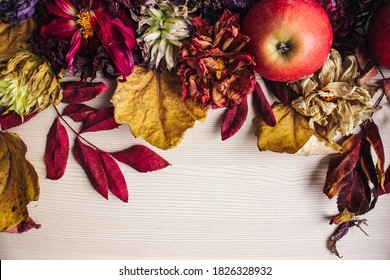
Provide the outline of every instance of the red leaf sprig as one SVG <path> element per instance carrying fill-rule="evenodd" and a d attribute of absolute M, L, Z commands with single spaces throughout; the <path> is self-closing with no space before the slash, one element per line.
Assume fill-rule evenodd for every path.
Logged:
<path fill-rule="evenodd" d="M 136 145 L 124 150 L 117 152 L 109 153 L 100 149 L 80 135 L 81 133 L 102 131 L 116 128 L 120 125 L 115 122 L 112 107 L 105 108 L 98 110 L 83 104 L 71 104 L 64 108 L 62 115 L 55 106 L 59 117 L 54 122 L 48 134 L 45 157 L 45 161 L 47 172 L 47 178 L 56 180 L 62 177 L 65 171 L 69 152 L 69 139 L 65 127 L 61 124 L 61 120 L 77 135 L 73 150 L 73 154 L 76 160 L 83 168 L 96 191 L 107 200 L 109 191 L 124 202 L 128 202 L 128 192 L 126 180 L 116 160 L 120 161 L 132 167 L 139 172 L 146 172 L 159 170 L 168 166 L 168 162 L 153 151 L 146 147 L 141 145 Z M 82 127 L 79 133 L 65 120 L 66 116 L 77 122 L 83 122 Z"/>
<path fill-rule="evenodd" d="M 63 97 L 61 102 L 71 104 L 79 104 L 93 99 L 108 90 L 108 86 L 102 82 L 93 83 L 91 82 L 68 81 L 66 82 L 62 82 L 61 85 L 63 92 L 62 91 Z"/>

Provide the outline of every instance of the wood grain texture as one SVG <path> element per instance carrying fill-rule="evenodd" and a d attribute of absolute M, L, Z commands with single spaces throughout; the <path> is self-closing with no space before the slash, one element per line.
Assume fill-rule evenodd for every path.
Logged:
<path fill-rule="evenodd" d="M 322 192 L 329 156 L 304 156 L 259 152 L 256 145 L 254 111 L 250 104 L 249 116 L 242 129 L 232 138 L 223 142 L 219 139 L 223 110 L 212 110 L 204 124 L 197 123 L 194 129 L 189 130 L 181 144 L 173 150 L 163 151 L 150 146 L 144 141 L 134 138 L 126 125 L 109 132 L 87 133 L 85 137 L 103 150 L 116 151 L 137 143 L 147 145 L 170 162 L 172 166 L 158 172 L 141 174 L 120 163 L 128 184 L 130 199 L 126 205 L 110 194 L 108 202 L 95 191 L 71 154 L 65 175 L 60 181 L 45 180 L 45 168 L 43 160 L 47 132 L 56 115 L 53 109 L 46 110 L 27 124 L 11 131 L 18 132 L 29 148 L 27 156 L 35 167 L 40 177 L 41 189 L 40 201 L 30 204 L 29 211 L 34 220 L 42 224 L 42 228 L 20 235 L 0 233 L 0 259 L 337 259 L 327 250 L 326 241 L 336 227 L 328 224 L 329 217 L 337 213 L 336 200 L 329 200 Z M 347 237 L 340 242 L 338 248 L 344 259 L 390 259 L 390 196 L 385 196 L 380 199 L 375 209 L 366 216 L 369 225 L 366 229 L 370 236 L 365 236 L 359 229 L 352 229 Z M 390 157 L 390 109 L 388 103 L 383 103 L 383 109 L 373 116 L 381 131 L 388 164 Z M 88 105 L 100 106 L 111 98 L 112 90 Z M 72 147 L 75 137 L 70 133 Z M 76 129 L 79 125 L 69 121 Z"/>

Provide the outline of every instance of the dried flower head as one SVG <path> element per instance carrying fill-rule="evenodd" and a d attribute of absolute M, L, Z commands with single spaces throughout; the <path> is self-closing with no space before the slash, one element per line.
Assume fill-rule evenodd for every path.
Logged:
<path fill-rule="evenodd" d="M 136 40 L 142 51 L 142 55 L 146 63 L 148 63 L 150 68 L 166 68 L 169 70 L 173 69 L 177 64 L 177 56 L 179 49 L 184 41 L 190 36 L 190 29 L 191 23 L 188 14 L 186 6 L 178 6 L 174 5 L 168 1 L 159 0 L 156 4 L 152 4 L 148 6 L 143 6 L 141 10 L 142 17 L 140 18 L 138 31 L 141 36 Z"/>
<path fill-rule="evenodd" d="M 10 111 L 14 111 L 21 116 L 27 115 L 46 108 L 51 105 L 59 103 L 62 97 L 60 83 L 57 76 L 52 69 L 48 61 L 37 56 L 27 51 L 20 51 L 13 58 L 8 61 L 7 67 L 0 72 L 0 105 L 6 107 Z"/>
<path fill-rule="evenodd" d="M 296 111 L 305 116 L 310 117 L 309 124 L 311 128 L 316 129 L 316 125 L 324 128 L 326 132 L 326 137 L 330 139 L 334 137 L 338 131 L 344 136 L 351 134 L 355 126 L 359 125 L 362 121 L 370 118 L 372 112 L 378 111 L 373 107 L 372 96 L 375 92 L 370 87 L 358 86 L 356 80 L 359 76 L 359 65 L 354 55 L 347 56 L 343 63 L 341 56 L 338 51 L 332 49 L 322 68 L 313 74 L 299 81 L 292 83 L 291 86 L 301 96 L 292 102 L 292 106 Z"/>
<path fill-rule="evenodd" d="M 213 26 L 208 25 L 204 20 L 199 17 L 193 19 L 193 23 L 195 28 L 195 32 L 190 43 L 183 45 L 179 53 L 179 57 L 180 67 L 178 72 L 182 81 L 182 94 L 184 99 L 191 98 L 196 102 L 206 107 L 212 106 L 213 108 L 224 107 L 232 107 L 236 104 L 240 104 L 245 96 L 252 92 L 255 86 L 254 60 L 248 53 L 240 52 L 249 40 L 249 37 L 240 33 L 239 19 L 239 15 L 226 10 L 217 23 Z"/>

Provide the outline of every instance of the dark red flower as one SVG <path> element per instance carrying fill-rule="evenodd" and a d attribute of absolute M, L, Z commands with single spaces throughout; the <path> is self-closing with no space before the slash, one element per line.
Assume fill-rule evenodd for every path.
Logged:
<path fill-rule="evenodd" d="M 208 25 L 206 21 L 199 17 L 193 18 L 194 32 L 191 42 L 183 46 L 180 51 L 179 56 L 180 67 L 178 71 L 182 81 L 182 94 L 184 99 L 191 98 L 196 102 L 206 107 L 211 105 L 213 108 L 224 107 L 231 107 L 242 102 L 243 98 L 254 90 L 255 86 L 254 60 L 250 55 L 240 51 L 249 40 L 249 37 L 240 33 L 239 19 L 239 15 L 226 10 L 217 23 L 213 26 Z"/>
<path fill-rule="evenodd" d="M 122 76 L 124 80 L 132 73 L 134 65 L 132 53 L 136 46 L 134 30 L 126 25 L 118 18 L 113 16 L 103 0 L 76 1 L 72 0 L 54 0 L 47 3 L 47 11 L 54 16 L 50 23 L 42 26 L 40 32 L 45 41 L 51 38 L 61 38 L 70 41 L 69 49 L 65 57 L 67 69 L 74 74 L 75 58 L 78 53 L 84 51 L 92 46 L 96 49 L 100 46 L 104 47 L 113 63 L 116 69 Z"/>

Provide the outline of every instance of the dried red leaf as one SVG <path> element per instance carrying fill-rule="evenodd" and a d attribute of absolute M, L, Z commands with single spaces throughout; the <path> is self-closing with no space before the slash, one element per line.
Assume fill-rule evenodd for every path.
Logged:
<path fill-rule="evenodd" d="M 383 85 L 383 90 L 385 94 L 387 101 L 390 102 L 390 79 L 385 79 L 382 81 Z"/>
<path fill-rule="evenodd" d="M 54 180 L 60 179 L 64 175 L 68 159 L 69 151 L 69 138 L 67 132 L 65 128 L 61 123 L 60 118 L 56 118 L 51 127 L 47 136 L 45 155 L 44 159 L 46 167 L 46 178 Z"/>
<path fill-rule="evenodd" d="M 33 219 L 29 217 L 27 221 L 23 221 L 16 226 L 6 231 L 6 232 L 11 233 L 18 233 L 18 234 L 26 232 L 34 228 L 34 229 L 38 229 L 42 226 L 40 224 L 36 224 Z"/>
<path fill-rule="evenodd" d="M 365 135 L 364 133 L 365 138 L 370 144 L 376 154 L 377 158 L 376 171 L 378 178 L 379 183 L 379 187 L 384 190 L 385 186 L 385 169 L 384 167 L 385 157 L 383 144 L 379 133 L 379 130 L 376 124 L 372 121 L 368 124 L 364 128 Z"/>
<path fill-rule="evenodd" d="M 80 133 L 91 132 L 101 131 L 114 129 L 119 127 L 119 124 L 115 122 L 114 113 L 114 107 L 108 107 L 99 110 L 94 113 L 90 114 L 83 124 Z"/>
<path fill-rule="evenodd" d="M 7 130 L 11 128 L 16 127 L 22 124 L 27 122 L 38 114 L 38 112 L 37 112 L 24 116 L 23 119 L 17 113 L 13 112 L 9 112 L 9 113 L 2 115 L 0 115 L 0 129 L 3 130 Z"/>
<path fill-rule="evenodd" d="M 366 180 L 360 174 L 356 168 L 348 177 L 348 183 L 339 191 L 337 202 L 339 211 L 342 212 L 346 210 L 351 213 L 353 213 L 356 215 L 362 214 L 367 212 L 369 208 L 369 204 L 371 199 L 371 190 L 368 185 Z"/>
<path fill-rule="evenodd" d="M 114 153 L 110 153 L 114 158 L 121 162 L 130 166 L 136 170 L 140 172 L 147 172 L 159 170 L 168 166 L 169 164 L 168 162 L 156 153 L 147 147 L 142 145 L 135 145 L 123 151 Z"/>
<path fill-rule="evenodd" d="M 76 160 L 83 168 L 88 176 L 93 186 L 97 192 L 101 194 L 104 198 L 108 199 L 108 183 L 105 171 L 103 165 L 99 156 L 98 152 L 94 149 L 81 142 L 80 138 L 78 136 L 73 149 L 73 153 Z"/>
<path fill-rule="evenodd" d="M 369 61 L 365 67 L 361 71 L 360 76 L 357 81 L 360 86 L 364 85 L 378 74 L 378 69 L 374 63 L 370 61 Z"/>
<path fill-rule="evenodd" d="M 274 127 L 276 124 L 276 119 L 272 109 L 269 103 L 266 98 L 264 93 L 259 83 L 256 83 L 255 89 L 254 92 L 254 104 L 258 112 L 267 125 Z"/>
<path fill-rule="evenodd" d="M 105 171 L 108 183 L 108 186 L 111 192 L 117 197 L 124 202 L 128 202 L 128 191 L 126 181 L 121 170 L 116 162 L 108 153 L 103 151 L 99 151 L 98 153 Z"/>
<path fill-rule="evenodd" d="M 373 160 L 371 153 L 371 146 L 369 142 L 366 140 L 364 138 L 361 144 L 360 157 L 360 163 L 362 170 L 367 178 L 369 179 L 376 188 L 379 188 L 379 183 L 378 178 Z"/>
<path fill-rule="evenodd" d="M 331 198 L 338 194 L 345 186 L 350 180 L 349 176 L 354 170 L 359 160 L 360 152 L 360 148 L 362 140 L 362 136 L 359 134 L 354 134 L 344 142 L 342 148 L 342 153 L 337 155 L 330 160 L 327 173 L 326 182 L 323 191 L 329 198 Z"/>
<path fill-rule="evenodd" d="M 348 222 L 354 218 L 355 218 L 355 214 L 347 211 L 344 211 L 331 218 L 330 223 L 331 224 L 338 224 L 338 225 L 343 223 Z"/>
<path fill-rule="evenodd" d="M 102 82 L 92 83 L 83 82 L 75 81 L 70 81 L 66 82 L 62 82 L 61 84 L 63 91 L 63 97 L 61 101 L 62 103 L 77 104 L 82 103 L 93 99 L 107 90 L 108 86 Z"/>
<path fill-rule="evenodd" d="M 247 117 L 248 111 L 247 96 L 245 96 L 242 101 L 242 103 L 226 110 L 226 114 L 225 114 L 223 122 L 222 121 L 221 132 L 222 140 L 225 140 L 231 137 L 238 132 L 244 123 Z"/>
<path fill-rule="evenodd" d="M 390 194 L 390 167 L 386 170 L 385 177 L 385 185 L 384 189 L 379 189 L 377 193 L 378 196 L 386 194 Z"/>
<path fill-rule="evenodd" d="M 66 106 L 63 111 L 62 116 L 66 116 L 70 117 L 73 121 L 78 122 L 82 122 L 86 120 L 88 116 L 96 112 L 98 110 L 84 104 L 71 104 L 67 106 Z"/>
<path fill-rule="evenodd" d="M 264 81 L 270 92 L 276 97 L 283 103 L 286 104 L 290 103 L 294 98 L 295 100 L 295 93 L 286 83 L 280 82 L 276 82 L 268 80 L 263 78 Z"/>

